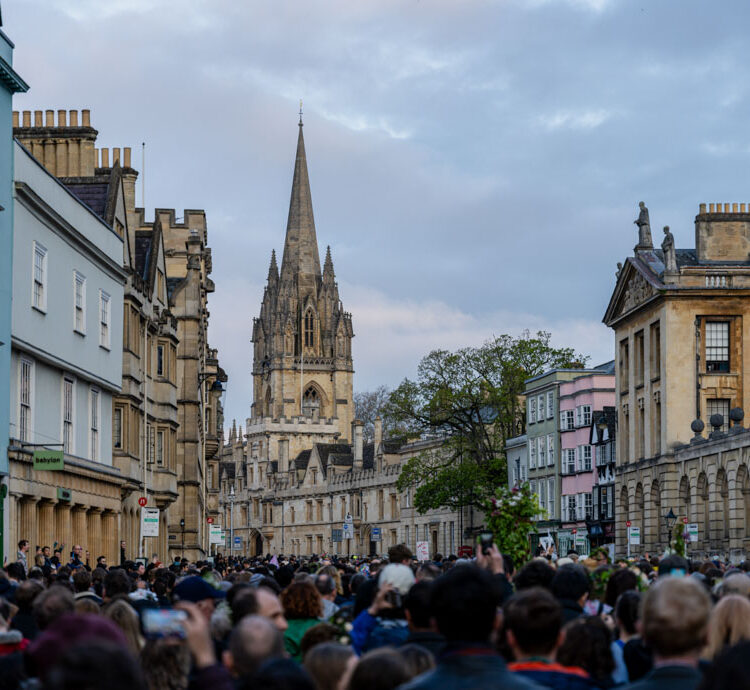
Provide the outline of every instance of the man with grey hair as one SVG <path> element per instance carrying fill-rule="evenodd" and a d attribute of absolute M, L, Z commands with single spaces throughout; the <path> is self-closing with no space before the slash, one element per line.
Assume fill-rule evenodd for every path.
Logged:
<path fill-rule="evenodd" d="M 326 573 L 318 574 L 315 580 L 315 586 L 321 597 L 323 604 L 323 614 L 320 618 L 325 621 L 329 620 L 332 616 L 336 614 L 340 607 L 334 602 L 337 594 L 336 587 L 336 583 L 332 577 Z"/>
<path fill-rule="evenodd" d="M 235 627 L 230 637 L 229 648 L 223 654 L 223 663 L 235 677 L 244 678 L 252 675 L 268 660 L 286 657 L 282 634 L 268 619 L 258 615 L 250 615 L 244 617 Z"/>

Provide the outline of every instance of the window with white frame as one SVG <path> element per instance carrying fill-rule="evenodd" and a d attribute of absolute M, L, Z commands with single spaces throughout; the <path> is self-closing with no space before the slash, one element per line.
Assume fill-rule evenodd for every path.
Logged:
<path fill-rule="evenodd" d="M 90 388 L 90 459 L 96 461 L 100 459 L 99 447 L 100 431 L 100 394 L 99 390 L 95 388 Z"/>
<path fill-rule="evenodd" d="M 539 497 L 539 503 L 540 507 L 543 511 L 546 510 L 546 501 L 547 497 L 546 488 L 546 482 L 543 478 L 539 483 L 538 487 Z"/>
<path fill-rule="evenodd" d="M 537 446 L 537 458 L 539 467 L 543 467 L 545 463 L 546 453 L 546 436 L 540 436 L 536 438 Z"/>
<path fill-rule="evenodd" d="M 592 494 L 587 492 L 584 496 L 584 515 L 585 519 L 591 520 L 593 516 Z"/>
<path fill-rule="evenodd" d="M 533 495 L 537 495 L 537 482 L 533 479 L 530 483 L 530 493 Z"/>
<path fill-rule="evenodd" d="M 707 321 L 705 325 L 705 335 L 706 343 L 705 347 L 706 371 L 711 373 L 716 372 L 730 372 L 729 345 L 729 322 L 724 321 L 720 322 Z"/>
<path fill-rule="evenodd" d="M 77 271 L 73 271 L 74 302 L 74 330 L 81 334 L 85 334 L 86 316 L 85 312 L 86 300 L 86 277 Z"/>
<path fill-rule="evenodd" d="M 560 412 L 560 422 L 561 430 L 565 431 L 573 429 L 575 427 L 574 420 L 574 410 L 565 410 Z"/>
<path fill-rule="evenodd" d="M 42 311 L 46 311 L 47 305 L 47 249 L 36 241 L 33 244 L 33 263 L 32 306 L 37 309 Z"/>
<path fill-rule="evenodd" d="M 32 417 L 32 407 L 33 399 L 32 394 L 33 362 L 25 358 L 21 358 L 19 364 L 19 400 L 18 421 L 18 438 L 22 441 L 31 441 Z"/>
<path fill-rule="evenodd" d="M 534 439 L 529 440 L 529 467 L 532 469 L 536 468 L 536 444 Z"/>
<path fill-rule="evenodd" d="M 537 409 L 538 421 L 543 421 L 545 416 L 545 394 L 540 394 L 537 398 Z"/>
<path fill-rule="evenodd" d="M 536 398 L 531 398 L 529 402 L 529 423 L 536 423 Z"/>
<path fill-rule="evenodd" d="M 63 377 L 63 417 L 62 421 L 63 429 L 62 428 L 63 451 L 68 454 L 73 454 L 74 426 L 74 381 L 68 377 Z"/>
<path fill-rule="evenodd" d="M 555 463 L 555 441 L 554 434 L 547 434 L 547 465 L 552 467 Z"/>
<path fill-rule="evenodd" d="M 576 470 L 576 456 L 575 449 L 563 449 L 563 471 L 568 474 L 574 474 Z"/>
<path fill-rule="evenodd" d="M 576 408 L 576 427 L 586 426 L 590 426 L 591 422 L 591 405 L 582 405 L 577 407 Z"/>
<path fill-rule="evenodd" d="M 551 476 L 548 480 L 547 496 L 548 494 L 548 506 L 547 508 L 548 516 L 551 520 L 555 518 L 555 478 Z"/>
<path fill-rule="evenodd" d="M 110 304 L 111 302 L 110 295 L 100 289 L 100 310 L 100 346 L 109 349 L 110 347 Z"/>
<path fill-rule="evenodd" d="M 547 407 L 547 418 L 550 419 L 554 417 L 554 396 L 553 391 L 548 391 L 546 395 Z"/>
<path fill-rule="evenodd" d="M 590 471 L 592 468 L 592 447 L 589 445 L 583 445 L 578 447 L 579 459 L 579 469 L 582 471 Z"/>
<path fill-rule="evenodd" d="M 567 496 L 568 516 L 568 520 L 572 522 L 577 519 L 576 515 L 577 515 L 576 507 L 577 507 L 576 495 L 572 494 Z"/>

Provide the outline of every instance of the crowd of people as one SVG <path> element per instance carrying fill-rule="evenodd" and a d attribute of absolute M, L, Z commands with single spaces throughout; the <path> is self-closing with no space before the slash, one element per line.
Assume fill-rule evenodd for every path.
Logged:
<path fill-rule="evenodd" d="M 735 567 L 719 561 L 691 562 L 677 555 L 612 562 L 604 549 L 582 560 L 574 551 L 559 559 L 546 554 L 518 565 L 492 545 L 479 547 L 474 558 L 441 557 L 417 564 L 406 545 L 392 546 L 386 558 L 327 557 L 217 557 L 196 563 L 180 558 L 169 564 L 126 561 L 110 566 L 102 556 L 92 564 L 87 553 L 77 544 L 66 559 L 43 546 L 30 558 L 28 541 L 21 541 L 17 559 L 0 569 L 0 688 L 198 690 L 261 688 L 284 690 L 370 690 L 451 688 L 551 688 L 570 690 L 621 687 L 643 690 L 750 688 L 750 563 Z"/>

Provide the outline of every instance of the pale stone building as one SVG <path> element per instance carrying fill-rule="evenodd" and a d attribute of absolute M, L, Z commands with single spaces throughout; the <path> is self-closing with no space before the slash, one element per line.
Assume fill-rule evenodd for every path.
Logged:
<path fill-rule="evenodd" d="M 417 453 L 439 451 L 439 440 L 401 445 L 383 438 L 381 422 L 376 423 L 373 443 L 364 443 L 362 422 L 355 419 L 353 402 L 352 319 L 340 300 L 329 247 L 322 270 L 319 258 L 302 128 L 300 123 L 288 221 L 281 270 L 272 256 L 260 313 L 253 326 L 253 400 L 244 435 L 234 424 L 220 461 L 209 465 L 209 488 L 220 508 L 215 520 L 240 540 L 236 550 L 244 554 L 277 553 L 307 555 L 318 553 L 360 554 L 382 553 L 390 546 L 404 541 L 414 550 L 417 541 L 427 541 L 431 554 L 455 552 L 463 542 L 463 534 L 472 529 L 472 512 L 437 511 L 419 516 L 412 506 L 411 492 L 400 495 L 395 487 L 402 463 Z M 351 518 L 352 538 L 343 539 L 342 530 L 348 514 Z"/>
<path fill-rule="evenodd" d="M 695 248 L 675 249 L 672 235 L 666 227 L 661 249 L 654 249 L 647 209 L 642 205 L 639 220 L 639 242 L 621 269 L 603 321 L 615 331 L 617 428 L 616 517 L 617 547 L 622 554 L 626 547 L 626 520 L 641 528 L 643 550 L 655 552 L 668 544 L 667 515 L 671 509 L 677 517 L 699 525 L 698 553 L 739 553 L 747 544 L 746 504 L 750 489 L 747 478 L 747 450 L 740 434 L 703 445 L 699 438 L 690 446 L 692 422 L 700 433 L 711 416 L 725 431 L 732 408 L 749 408 L 750 388 L 744 385 L 750 371 L 750 348 L 744 348 L 745 337 L 750 337 L 750 261 L 750 213 L 744 204 L 701 204 L 695 223 Z"/>
<path fill-rule="evenodd" d="M 219 392 L 213 385 L 219 377 L 224 378 L 215 355 L 207 346 L 207 294 L 212 291 L 210 250 L 206 246 L 205 214 L 201 211 L 185 211 L 185 222 L 176 222 L 174 209 L 156 209 L 154 222 L 145 222 L 143 209 L 136 207 L 135 187 L 138 173 L 131 165 L 131 149 L 95 149 L 98 132 L 91 126 L 89 110 L 67 112 L 47 110 L 34 112 L 14 113 L 14 134 L 54 177 L 116 233 L 122 244 L 122 265 L 126 275 L 124 297 L 117 311 L 122 331 L 122 389 L 115 394 L 111 412 L 111 433 L 106 437 L 112 453 L 112 465 L 121 474 L 120 505 L 115 514 L 115 529 L 108 525 L 106 554 L 112 562 L 120 556 L 116 543 L 124 540 L 126 557 L 158 555 L 162 560 L 184 552 L 194 558 L 205 552 L 204 458 L 216 453 L 219 447 L 216 425 L 221 423 Z M 140 531 L 140 499 L 146 498 L 148 507 L 160 509 L 159 537 L 142 538 Z M 183 493 L 189 494 L 187 503 L 173 506 Z"/>

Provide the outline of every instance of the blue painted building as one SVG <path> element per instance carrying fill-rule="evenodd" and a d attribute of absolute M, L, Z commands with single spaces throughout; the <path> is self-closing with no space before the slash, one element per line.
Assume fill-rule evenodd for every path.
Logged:
<path fill-rule="evenodd" d="M 14 153 L 12 134 L 12 98 L 14 93 L 28 91 L 28 86 L 12 68 L 12 58 L 14 45 L 0 29 L 0 207 L 0 302 L 0 554 L 5 553 L 5 538 L 7 519 L 7 486 L 9 470 L 7 449 L 9 437 L 10 407 L 10 370 L 11 348 L 12 294 L 13 226 L 13 205 Z"/>

